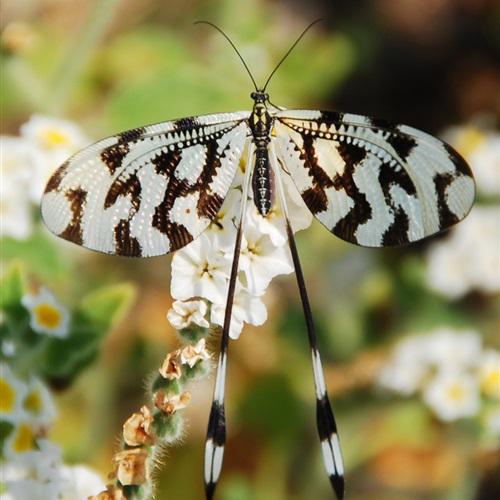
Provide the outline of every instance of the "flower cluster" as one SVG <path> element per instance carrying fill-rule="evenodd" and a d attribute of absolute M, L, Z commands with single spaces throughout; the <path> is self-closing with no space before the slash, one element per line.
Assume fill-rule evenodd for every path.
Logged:
<path fill-rule="evenodd" d="M 0 230 L 0 236 L 6 236 L 16 239 L 23 240 L 29 237 L 33 228 L 33 206 L 38 206 L 46 183 L 51 173 L 69 157 L 78 150 L 87 145 L 89 141 L 76 125 L 68 121 L 34 114 L 29 121 L 21 126 L 19 137 L 7 136 L 0 137 L 2 151 L 1 160 L 2 181 L 0 187 L 0 195 L 2 199 L 0 216 L 2 223 Z"/>
<path fill-rule="evenodd" d="M 500 263 L 500 226 L 497 222 L 500 218 L 500 206 L 491 199 L 488 203 L 481 203 L 482 199 L 500 195 L 500 134 L 492 132 L 486 132 L 469 126 L 450 129 L 445 137 L 467 160 L 471 166 L 478 186 L 479 202 L 472 210 L 468 217 L 453 230 L 448 237 L 431 245 L 426 257 L 427 263 L 426 280 L 429 288 L 451 299 L 459 299 L 473 290 L 488 294 L 500 291 L 500 275 L 498 271 Z"/>
<path fill-rule="evenodd" d="M 75 498 L 84 498 L 102 487 L 102 481 L 96 473 L 84 466 L 65 466 L 62 461 L 60 448 L 45 437 L 56 415 L 55 406 L 49 390 L 41 380 L 33 376 L 27 382 L 18 377 L 7 363 L 0 363 L 0 424 L 6 436 L 1 445 L 2 491 L 1 500 L 11 500 L 21 498 L 28 498 L 68 500 Z"/>
<path fill-rule="evenodd" d="M 168 354 L 159 369 L 151 384 L 151 404 L 142 406 L 139 411 L 132 414 L 124 423 L 122 432 L 123 449 L 114 455 L 113 460 L 114 469 L 111 476 L 117 482 L 107 486 L 106 490 L 91 498 L 95 500 L 117 500 L 126 498 L 146 499 L 152 496 L 151 474 L 158 463 L 163 449 L 177 440 L 182 432 L 182 421 L 178 412 L 186 407 L 190 402 L 191 394 L 183 388 L 185 384 L 199 378 L 206 376 L 209 371 L 209 362 L 210 356 L 206 349 L 205 338 L 201 337 L 196 343 L 189 344 Z"/>
<path fill-rule="evenodd" d="M 206 327 L 210 324 L 223 326 L 229 278 L 233 256 L 242 192 L 241 185 L 245 164 L 243 160 L 235 181 L 217 217 L 203 234 L 186 247 L 175 253 L 172 263 L 171 295 L 176 300 L 168 314 L 168 319 L 175 329 L 184 328 L 191 324 Z M 293 272 L 290 254 L 287 248 L 287 237 L 281 208 L 277 203 L 266 217 L 261 216 L 250 197 L 246 207 L 238 276 L 230 332 L 231 339 L 238 338 L 245 324 L 262 325 L 267 318 L 267 311 L 262 299 L 267 288 L 274 277 Z M 289 205 L 290 217 L 295 231 L 306 228 L 310 225 L 312 217 L 288 177 L 283 176 Z"/>
<path fill-rule="evenodd" d="M 483 349 L 479 334 L 474 331 L 457 331 L 447 328 L 441 328 L 429 333 L 407 337 L 396 345 L 388 362 L 380 372 L 377 381 L 379 386 L 404 396 L 420 393 L 424 402 L 440 420 L 448 421 L 477 416 L 484 406 L 488 414 L 494 415 L 500 411 L 500 352 L 490 349 Z"/>

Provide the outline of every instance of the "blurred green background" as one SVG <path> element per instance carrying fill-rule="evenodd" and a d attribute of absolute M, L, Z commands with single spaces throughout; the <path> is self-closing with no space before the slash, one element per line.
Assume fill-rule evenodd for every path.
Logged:
<path fill-rule="evenodd" d="M 314 17 L 326 18 L 298 46 L 268 86 L 273 103 L 292 108 L 333 109 L 371 115 L 413 125 L 435 134 L 446 134 L 452 126 L 471 127 L 486 138 L 495 133 L 500 97 L 498 2 L 483 0 L 401 0 L 326 1 L 74 0 L 6 0 L 2 1 L 2 134 L 15 135 L 33 113 L 63 117 L 79 125 L 92 140 L 126 129 L 183 116 L 250 108 L 251 81 L 223 38 L 210 28 L 191 24 L 200 18 L 216 23 L 232 37 L 259 82 L 263 82 L 295 37 Z M 499 350 L 497 289 L 482 290 L 476 285 L 457 297 L 431 289 L 426 276 L 429 256 L 436 239 L 401 249 L 369 250 L 343 243 L 316 223 L 297 236 L 319 333 L 329 389 L 337 416 L 346 463 L 348 499 L 494 499 L 499 492 L 500 472 L 495 456 L 495 441 L 474 418 L 445 423 L 436 417 L 418 396 L 402 397 L 382 391 L 374 381 L 389 357 L 392 344 L 402 336 L 444 327 L 476 330 L 485 345 Z M 61 445 L 67 463 L 86 463 L 107 475 L 123 421 L 145 402 L 144 382 L 179 341 L 165 318 L 169 305 L 169 257 L 139 260 L 99 255 L 59 241 L 42 228 L 33 204 L 34 230 L 27 239 L 2 238 L 2 268 L 20 261 L 31 283 L 47 285 L 68 307 L 74 307 L 84 295 L 109 284 L 133 288 L 136 294 L 123 318 L 116 323 L 103 342 L 98 357 L 74 380 L 52 380 L 59 415 L 49 437 Z M 229 439 L 219 494 L 221 500 L 331 499 L 315 430 L 315 403 L 308 348 L 294 276 L 275 280 L 265 296 L 270 318 L 262 328 L 248 327 L 231 347 L 227 406 Z M 202 498 L 203 445 L 213 382 L 212 378 L 192 387 L 193 400 L 185 412 L 187 425 L 183 443 L 168 450 L 159 477 L 159 498 Z M 479 193 L 479 204 L 498 207 L 498 193 Z M 490 155 L 498 168 L 498 149 Z M 498 259 L 493 261 L 492 273 L 498 273 Z M 493 238 L 493 255 L 498 255 L 498 245 Z"/>

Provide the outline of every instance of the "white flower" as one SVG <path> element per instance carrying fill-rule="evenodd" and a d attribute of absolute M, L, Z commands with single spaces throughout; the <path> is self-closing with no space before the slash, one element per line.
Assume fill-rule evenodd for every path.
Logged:
<path fill-rule="evenodd" d="M 69 330 L 69 325 L 70 317 L 68 312 L 46 288 L 41 287 L 37 294 L 30 294 L 24 295 L 21 302 L 28 310 L 31 316 L 30 325 L 33 330 L 38 333 L 45 333 L 49 335 L 61 338 L 67 337 Z"/>
<path fill-rule="evenodd" d="M 476 379 L 470 374 L 448 371 L 438 373 L 436 377 L 428 384 L 423 394 L 424 401 L 431 408 L 438 418 L 444 421 L 451 421 L 466 417 L 471 417 L 477 414 L 480 408 L 479 386 Z"/>
<path fill-rule="evenodd" d="M 212 302 L 220 302 L 224 300 L 227 289 L 227 284 L 231 263 L 213 246 L 211 240 L 203 234 L 188 245 L 174 254 L 172 261 L 171 296 L 179 300 L 185 300 L 197 297 L 203 297 Z"/>
<path fill-rule="evenodd" d="M 14 428 L 5 440 L 5 443 L 3 449 L 3 453 L 6 458 L 10 460 L 19 460 L 19 456 L 25 458 L 30 456 L 30 453 L 36 452 L 36 436 L 31 422 L 25 420 L 17 421 Z"/>
<path fill-rule="evenodd" d="M 260 298 L 251 294 L 242 288 L 235 293 L 232 312 L 230 330 L 229 334 L 232 339 L 237 339 L 243 328 L 245 322 L 256 326 L 262 325 L 267 319 L 267 311 L 265 306 Z M 223 327 L 225 309 L 225 305 L 213 304 L 211 311 L 211 322 Z"/>
<path fill-rule="evenodd" d="M 252 220 L 251 217 L 247 218 L 242 241 L 239 269 L 243 270 L 246 280 L 245 285 L 252 294 L 257 295 L 261 295 L 275 276 L 282 274 L 289 274 L 293 272 L 290 253 L 286 247 L 274 245 L 269 235 L 262 233 L 256 220 Z"/>
<path fill-rule="evenodd" d="M 468 125 L 469 126 L 455 127 L 450 129 L 445 135 L 446 140 L 456 148 L 467 160 L 472 168 L 478 189 L 487 195 L 494 195 L 500 193 L 500 136 L 497 132 L 482 130 L 474 126 Z"/>
<path fill-rule="evenodd" d="M 171 308 L 167 314 L 167 318 L 170 323 L 175 329 L 180 330 L 186 328 L 193 323 L 204 328 L 209 328 L 209 323 L 205 318 L 208 309 L 205 301 L 199 300 L 193 300 L 185 302 L 177 300 L 173 303 Z"/>
<path fill-rule="evenodd" d="M 500 352 L 490 349 L 483 352 L 482 358 L 479 367 L 479 376 L 482 392 L 486 395 L 493 398 L 500 399 Z"/>
<path fill-rule="evenodd" d="M 55 169 L 61 165 L 67 158 L 85 146 L 89 144 L 89 140 L 82 132 L 78 126 L 69 121 L 35 114 L 31 118 L 28 122 L 21 126 L 20 132 L 22 137 L 31 142 L 38 149 L 37 158 L 30 182 L 30 195 L 33 202 L 39 203 L 42 194 L 48 179 Z"/>
<path fill-rule="evenodd" d="M 180 355 L 180 359 L 182 364 L 188 364 L 190 368 L 193 368 L 198 362 L 210 359 L 210 355 L 206 349 L 206 343 L 205 338 L 201 338 L 195 345 L 188 345 L 182 349 Z"/>
<path fill-rule="evenodd" d="M 396 346 L 388 362 L 382 369 L 378 376 L 377 381 L 380 386 L 386 389 L 405 395 L 411 395 L 420 389 L 427 373 L 427 367 L 423 360 L 425 349 L 426 340 L 425 336 L 417 335 L 402 339 Z"/>
<path fill-rule="evenodd" d="M 500 290 L 500 223 L 500 206 L 486 207 L 476 206 L 471 212 L 466 219 L 458 225 L 447 239 L 437 242 L 430 247 L 427 256 L 427 264 L 426 281 L 430 288 L 452 299 L 460 298 L 471 290 L 477 290 L 487 293 L 493 293 Z"/>
<path fill-rule="evenodd" d="M 213 247 L 229 252 L 234 249 L 237 231 L 235 219 L 239 216 L 242 196 L 240 189 L 230 189 L 230 190 L 220 210 L 215 218 L 209 226 L 205 234 L 214 242 Z"/>
<path fill-rule="evenodd" d="M 27 392 L 23 400 L 23 407 L 31 422 L 37 425 L 46 426 L 50 425 L 56 416 L 56 411 L 53 399 L 48 389 L 42 381 L 33 377 L 30 381 L 27 388 Z"/>
<path fill-rule="evenodd" d="M 1 353 L 7 358 L 9 358 L 15 355 L 16 351 L 16 344 L 11 340 L 6 339 L 2 341 L 1 346 Z"/>
<path fill-rule="evenodd" d="M 6 236 L 21 240 L 28 238 L 32 231 L 32 209 L 28 195 L 29 183 L 34 161 L 33 149 L 27 141 L 14 137 L 0 136 L 1 156 L 0 208 L 0 236 Z"/>
<path fill-rule="evenodd" d="M 477 332 L 467 330 L 459 331 L 448 328 L 439 328 L 423 337 L 426 341 L 425 349 L 425 361 L 431 365 L 441 370 L 449 369 L 454 370 L 458 370 L 475 367 L 479 364 L 481 356 L 481 337 Z"/>
<path fill-rule="evenodd" d="M 69 466 L 63 465 L 59 468 L 62 484 L 60 490 L 61 490 L 59 500 L 70 500 L 85 499 L 92 495 L 97 495 L 100 491 L 105 490 L 105 485 L 101 477 L 95 471 L 84 465 L 79 465 Z"/>
<path fill-rule="evenodd" d="M 27 393 L 27 389 L 25 384 L 13 374 L 9 366 L 4 363 L 0 363 L 0 419 L 12 422 L 16 422 L 24 418 L 23 401 Z"/>

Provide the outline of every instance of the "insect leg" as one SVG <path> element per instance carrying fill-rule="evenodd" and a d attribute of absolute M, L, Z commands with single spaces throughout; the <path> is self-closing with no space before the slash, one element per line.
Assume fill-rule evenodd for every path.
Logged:
<path fill-rule="evenodd" d="M 299 291 L 303 308 L 311 353 L 316 395 L 316 405 L 317 427 L 320 440 L 325 468 L 338 500 L 342 500 L 344 496 L 344 468 L 340 445 L 335 421 L 329 400 L 324 377 L 323 370 L 317 343 L 317 338 L 310 305 L 292 228 L 290 224 L 283 185 L 281 177 L 281 173 L 274 150 L 271 143 L 270 148 L 270 162 L 275 174 L 275 182 L 285 220 L 287 235 Z"/>
<path fill-rule="evenodd" d="M 209 419 L 205 447 L 205 455 L 204 476 L 206 500 L 212 500 L 222 466 L 226 435 L 225 412 L 224 404 L 226 371 L 229 342 L 229 334 L 238 267 L 248 192 L 253 168 L 254 151 L 253 142 L 250 142 L 248 149 L 248 156 L 243 187 L 241 207 L 228 289 L 217 371 L 214 394 Z"/>

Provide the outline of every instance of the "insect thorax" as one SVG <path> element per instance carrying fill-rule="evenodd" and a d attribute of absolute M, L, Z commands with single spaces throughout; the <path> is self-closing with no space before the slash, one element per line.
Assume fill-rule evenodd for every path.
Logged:
<path fill-rule="evenodd" d="M 264 216 L 268 213 L 272 206 L 273 200 L 273 189 L 269 161 L 268 145 L 271 139 L 271 132 L 273 124 L 273 119 L 268 112 L 265 104 L 261 99 L 255 98 L 256 101 L 249 119 L 249 124 L 252 134 L 255 147 L 255 166 L 253 174 L 252 183 L 255 204 L 260 214 Z"/>

